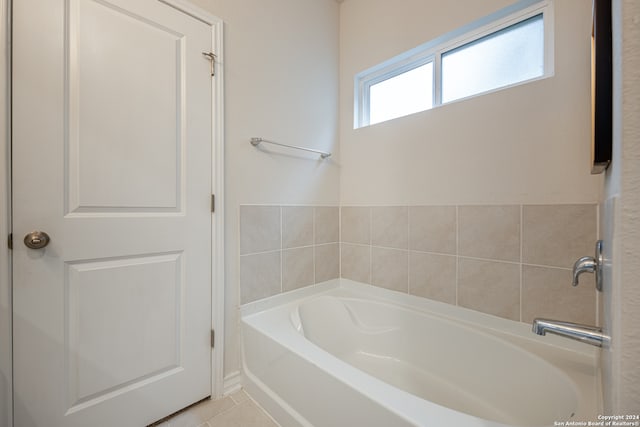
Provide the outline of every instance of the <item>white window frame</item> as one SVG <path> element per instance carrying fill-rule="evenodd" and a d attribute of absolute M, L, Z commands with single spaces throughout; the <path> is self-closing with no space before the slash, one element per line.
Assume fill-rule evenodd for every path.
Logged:
<path fill-rule="evenodd" d="M 370 106 L 369 99 L 371 86 L 411 70 L 429 62 L 433 62 L 433 109 L 442 105 L 442 87 L 441 64 L 442 55 L 457 48 L 488 36 L 523 21 L 538 15 L 542 15 L 544 31 L 544 71 L 541 76 L 482 92 L 452 101 L 447 103 L 455 102 L 543 79 L 553 76 L 554 72 L 554 33 L 553 0 L 523 0 L 510 6 L 421 45 L 357 74 L 354 79 L 354 129 L 370 125 Z"/>

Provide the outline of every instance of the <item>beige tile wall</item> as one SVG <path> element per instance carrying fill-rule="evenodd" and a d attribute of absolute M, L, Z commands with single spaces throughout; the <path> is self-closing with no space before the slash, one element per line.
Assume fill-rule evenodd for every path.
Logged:
<path fill-rule="evenodd" d="M 583 275 L 579 287 L 571 287 L 571 266 L 581 256 L 593 256 L 597 233 L 597 204 L 573 205 L 424 206 L 341 207 L 341 277 L 473 309 L 509 319 L 530 323 L 534 317 L 547 317 L 590 324 L 596 324 L 596 292 L 592 275 Z"/>
<path fill-rule="evenodd" d="M 596 324 L 596 292 L 592 275 L 583 275 L 579 287 L 571 287 L 571 266 L 580 256 L 593 255 L 597 232 L 597 204 L 577 205 L 411 206 L 344 207 L 328 206 L 262 206 L 244 205 L 240 207 L 240 292 L 242 304 L 335 278 L 342 277 L 527 323 L 535 317 L 547 317 L 590 324 Z"/>
<path fill-rule="evenodd" d="M 339 207 L 301 206 L 264 206 L 242 205 L 239 212 L 240 218 L 240 300 L 243 304 L 291 290 L 339 277 Z"/>

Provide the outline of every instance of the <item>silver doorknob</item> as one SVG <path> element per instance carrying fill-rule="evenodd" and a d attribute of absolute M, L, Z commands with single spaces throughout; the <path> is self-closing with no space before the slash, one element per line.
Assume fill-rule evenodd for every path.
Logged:
<path fill-rule="evenodd" d="M 27 234 L 24 239 L 24 243 L 28 248 L 33 249 L 41 249 L 47 246 L 51 240 L 48 234 L 44 232 L 40 231 L 34 231 Z"/>

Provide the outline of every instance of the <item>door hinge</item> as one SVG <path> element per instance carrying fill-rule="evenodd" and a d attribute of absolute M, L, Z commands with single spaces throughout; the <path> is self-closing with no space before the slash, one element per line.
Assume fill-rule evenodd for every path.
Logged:
<path fill-rule="evenodd" d="M 214 348 L 215 344 L 215 331 L 213 328 L 211 331 L 211 348 Z"/>
<path fill-rule="evenodd" d="M 8 247 L 11 251 L 13 248 L 13 235 L 11 232 L 8 236 Z"/>
<path fill-rule="evenodd" d="M 212 213 L 215 212 L 215 196 L 213 193 L 211 196 L 211 211 Z"/>

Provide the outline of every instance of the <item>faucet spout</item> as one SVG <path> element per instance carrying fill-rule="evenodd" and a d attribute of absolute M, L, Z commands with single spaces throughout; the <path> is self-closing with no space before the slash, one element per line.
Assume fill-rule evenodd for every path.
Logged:
<path fill-rule="evenodd" d="M 598 327 L 569 322 L 552 320 L 550 319 L 537 318 L 533 320 L 532 331 L 538 335 L 544 336 L 547 332 L 553 334 L 576 340 L 599 347 L 609 343 L 609 337 L 602 333 L 602 329 Z"/>

